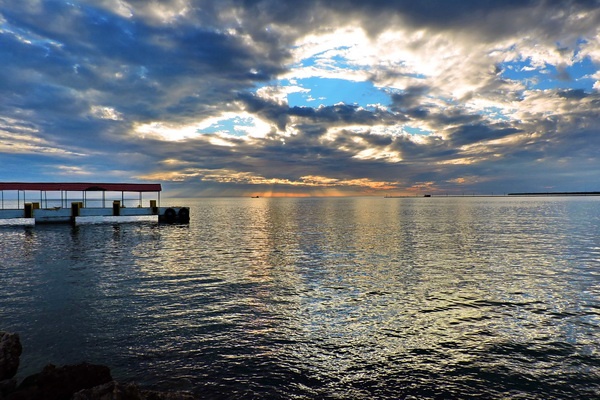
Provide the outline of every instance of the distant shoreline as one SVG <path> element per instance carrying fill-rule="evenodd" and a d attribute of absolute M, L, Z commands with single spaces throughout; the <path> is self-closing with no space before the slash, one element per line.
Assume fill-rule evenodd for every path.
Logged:
<path fill-rule="evenodd" d="M 503 194 L 442 194 L 420 195 L 394 196 L 390 195 L 384 196 L 384 198 L 398 198 L 441 197 L 506 197 L 510 196 L 517 197 L 560 197 L 569 196 L 573 197 L 578 196 L 600 196 L 600 191 L 594 191 L 590 192 L 519 192 Z"/>
<path fill-rule="evenodd" d="M 534 192 L 512 193 L 508 193 L 508 196 L 600 196 L 600 192 L 595 191 L 593 192 Z"/>

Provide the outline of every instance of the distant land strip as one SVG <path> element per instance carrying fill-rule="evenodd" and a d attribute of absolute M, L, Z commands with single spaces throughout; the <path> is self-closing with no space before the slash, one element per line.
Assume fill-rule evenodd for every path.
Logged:
<path fill-rule="evenodd" d="M 600 196 L 600 191 L 594 191 L 592 192 L 534 192 L 512 193 L 508 193 L 509 196 Z"/>
<path fill-rule="evenodd" d="M 421 195 L 423 194 L 415 195 L 386 195 L 385 198 L 404 198 L 427 197 L 495 197 L 518 196 L 526 197 L 529 196 L 533 197 L 572 196 L 600 196 L 600 191 L 587 191 L 583 192 L 519 192 L 503 194 L 475 194 L 477 193 L 469 194 L 429 194 Z"/>

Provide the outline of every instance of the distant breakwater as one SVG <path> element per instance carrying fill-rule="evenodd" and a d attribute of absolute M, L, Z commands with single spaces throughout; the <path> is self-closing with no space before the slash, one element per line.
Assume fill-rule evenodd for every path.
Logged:
<path fill-rule="evenodd" d="M 593 191 L 591 192 L 526 192 L 512 193 L 508 193 L 509 196 L 600 196 L 600 191 Z"/>
<path fill-rule="evenodd" d="M 423 197 L 427 198 L 432 197 L 504 197 L 510 196 L 519 197 L 542 197 L 581 196 L 600 196 L 600 191 L 580 191 L 578 192 L 517 192 L 502 194 L 492 194 L 465 193 L 459 194 L 436 194 L 414 195 L 387 195 L 383 198 L 414 198 Z"/>

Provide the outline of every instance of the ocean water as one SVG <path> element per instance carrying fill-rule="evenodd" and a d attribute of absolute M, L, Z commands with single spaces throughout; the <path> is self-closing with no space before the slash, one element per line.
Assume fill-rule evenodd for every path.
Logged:
<path fill-rule="evenodd" d="M 84 361 L 109 365 L 115 378 L 162 390 L 189 390 L 206 399 L 262 398 L 283 399 L 585 399 L 600 398 L 600 199 L 589 197 L 566 198 L 435 198 L 181 199 L 175 203 L 192 207 L 190 225 L 139 223 L 68 226 L 0 227 L 0 330 L 19 332 L 24 347 L 19 378 L 38 371 L 47 363 L 66 364 Z"/>

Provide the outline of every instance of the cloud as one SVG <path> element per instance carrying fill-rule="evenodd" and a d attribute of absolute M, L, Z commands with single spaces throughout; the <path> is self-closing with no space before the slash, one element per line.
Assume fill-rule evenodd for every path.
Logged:
<path fill-rule="evenodd" d="M 600 62 L 600 8 L 596 1 L 459 1 L 371 1 L 301 2 L 266 0 L 247 1 L 235 0 L 211 1 L 171 0 L 160 2 L 113 0 L 60 2 L 43 0 L 16 2 L 0 0 L 0 152 L 10 169 L 0 180 L 13 179 L 21 159 L 35 166 L 19 175 L 22 180 L 52 179 L 65 171 L 112 179 L 153 179 L 186 183 L 194 190 L 213 194 L 226 187 L 228 193 L 275 187 L 287 192 L 352 194 L 415 190 L 450 190 L 453 185 L 485 191 L 497 185 L 521 185 L 562 184 L 574 188 L 585 183 L 591 171 L 598 171 L 593 161 L 599 123 L 598 66 Z M 366 82 L 379 97 L 357 102 L 320 100 L 300 105 L 288 102 L 293 94 L 304 94 L 308 100 L 320 97 L 315 88 L 335 81 L 349 86 Z M 303 80 L 310 78 L 315 86 L 308 87 Z"/>
<path fill-rule="evenodd" d="M 457 146 L 462 146 L 484 141 L 493 141 L 520 132 L 518 129 L 507 126 L 504 124 L 484 125 L 486 124 L 477 124 L 475 125 L 464 125 L 453 131 L 450 136 L 450 140 Z"/>

